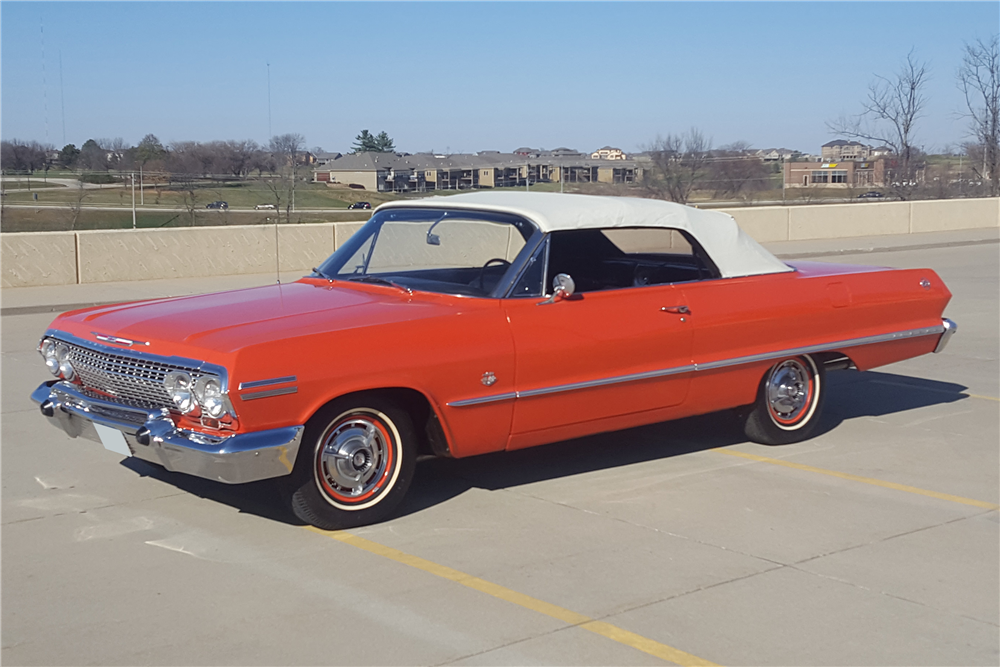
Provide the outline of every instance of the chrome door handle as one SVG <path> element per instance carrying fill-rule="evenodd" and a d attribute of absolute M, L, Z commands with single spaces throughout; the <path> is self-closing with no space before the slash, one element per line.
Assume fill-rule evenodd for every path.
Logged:
<path fill-rule="evenodd" d="M 660 310 L 662 312 L 666 312 L 676 314 L 689 314 L 690 310 L 685 304 L 680 306 L 668 307 L 661 307 Z"/>

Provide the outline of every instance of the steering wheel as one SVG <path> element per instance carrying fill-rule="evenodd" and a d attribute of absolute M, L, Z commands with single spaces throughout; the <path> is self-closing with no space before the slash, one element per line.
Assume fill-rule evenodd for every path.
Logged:
<path fill-rule="evenodd" d="M 485 292 L 484 276 L 487 268 L 491 265 L 497 263 L 505 267 L 505 269 L 510 266 L 510 262 L 502 258 L 491 258 L 484 263 L 480 270 L 478 277 L 476 281 L 479 285 L 479 290 Z"/>

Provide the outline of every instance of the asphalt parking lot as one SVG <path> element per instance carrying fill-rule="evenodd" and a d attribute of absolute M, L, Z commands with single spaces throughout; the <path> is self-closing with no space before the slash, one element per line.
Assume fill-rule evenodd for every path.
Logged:
<path fill-rule="evenodd" d="M 53 315 L 32 307 L 5 308 L 2 331 L 2 661 L 6 665 L 102 664 L 279 665 L 577 665 L 712 664 L 739 665 L 997 665 L 1000 660 L 1000 456 L 1000 244 L 981 242 L 821 258 L 825 261 L 936 269 L 955 295 L 945 314 L 960 325 L 946 351 L 866 372 L 832 372 L 821 434 L 806 442 L 777 448 L 747 443 L 729 416 L 717 414 L 469 460 L 425 460 L 398 517 L 379 525 L 334 534 L 306 528 L 277 508 L 271 482 L 231 487 L 171 473 L 67 437 L 44 422 L 27 396 L 47 375 L 34 347 Z M 66 304 L 98 298 L 76 289 Z M 164 289 L 163 283 L 128 290 Z"/>

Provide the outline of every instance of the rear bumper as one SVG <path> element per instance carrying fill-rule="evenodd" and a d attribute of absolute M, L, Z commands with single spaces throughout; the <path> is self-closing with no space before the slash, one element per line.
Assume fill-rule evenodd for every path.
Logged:
<path fill-rule="evenodd" d="M 293 426 L 251 433 L 243 433 L 217 437 L 176 428 L 166 410 L 147 411 L 93 398 L 84 394 L 73 384 L 62 381 L 48 381 L 39 386 L 31 395 L 31 399 L 38 404 L 47 420 L 70 436 L 101 442 L 96 425 L 112 428 L 122 433 L 130 453 L 137 458 L 161 465 L 166 469 L 226 483 L 241 483 L 282 476 L 291 473 L 305 426 Z"/>
<path fill-rule="evenodd" d="M 957 324 L 948 318 L 942 318 L 942 324 L 944 330 L 940 337 L 937 345 L 934 350 L 934 353 L 938 353 L 944 350 L 949 340 L 957 331 Z"/>

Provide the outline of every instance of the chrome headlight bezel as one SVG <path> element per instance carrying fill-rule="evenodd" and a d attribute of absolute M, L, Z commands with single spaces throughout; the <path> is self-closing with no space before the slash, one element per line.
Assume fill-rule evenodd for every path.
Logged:
<path fill-rule="evenodd" d="M 46 367 L 55 377 L 59 377 L 59 362 L 56 355 L 56 342 L 53 338 L 43 337 L 39 344 L 38 349 L 45 363 Z"/>
<path fill-rule="evenodd" d="M 199 409 L 199 403 L 194 391 L 194 381 L 189 373 L 182 371 L 171 371 L 164 376 L 163 384 L 169 395 L 176 409 L 184 415 L 198 416 L 194 412 Z"/>
<path fill-rule="evenodd" d="M 232 413 L 232 409 L 228 396 L 224 391 L 221 378 L 211 375 L 204 375 L 195 382 L 194 389 L 195 396 L 202 410 L 203 416 L 213 419 L 220 419 Z"/>
<path fill-rule="evenodd" d="M 58 363 L 59 376 L 68 381 L 74 380 L 76 376 L 75 370 L 72 365 L 70 358 L 70 346 L 61 341 L 56 343 L 55 348 L 55 357 Z"/>

